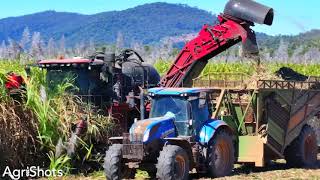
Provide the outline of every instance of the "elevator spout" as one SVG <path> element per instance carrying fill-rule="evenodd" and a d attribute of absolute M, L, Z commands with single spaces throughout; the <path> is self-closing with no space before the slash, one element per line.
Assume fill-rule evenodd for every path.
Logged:
<path fill-rule="evenodd" d="M 229 0 L 229 1 L 226 5 L 224 10 L 224 14 L 228 15 L 235 18 L 240 19 L 254 23 L 270 25 L 272 25 L 274 16 L 274 12 L 272 8 L 266 6 L 256 2 L 252 0 Z"/>

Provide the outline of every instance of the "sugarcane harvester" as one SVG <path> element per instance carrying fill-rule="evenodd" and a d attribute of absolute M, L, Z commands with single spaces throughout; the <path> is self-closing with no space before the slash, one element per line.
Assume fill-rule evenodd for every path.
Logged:
<path fill-rule="evenodd" d="M 149 118 L 135 122 L 131 127 L 129 133 L 124 133 L 122 137 L 110 137 L 112 144 L 106 152 L 104 167 L 107 179 L 131 178 L 137 168 L 143 169 L 159 179 L 189 179 L 189 172 L 193 169 L 200 173 L 208 173 L 215 177 L 225 176 L 231 173 L 234 163 L 252 163 L 256 166 L 264 166 L 267 161 L 277 159 L 286 159 L 288 164 L 295 166 L 312 166 L 316 163 L 317 149 L 316 136 L 313 129 L 306 123 L 312 118 L 316 118 L 320 111 L 320 97 L 319 82 L 275 81 L 258 81 L 254 88 L 231 86 L 226 82 L 220 87 L 219 81 L 215 82 L 209 79 L 203 82 L 197 81 L 197 78 L 210 59 L 238 43 L 242 42 L 244 52 L 246 56 L 253 57 L 259 54 L 258 48 L 254 31 L 250 28 L 255 23 L 272 25 L 274 16 L 273 9 L 251 0 L 230 0 L 225 7 L 224 13 L 218 16 L 219 23 L 215 25 L 204 25 L 197 37 L 186 44 L 169 70 L 161 81 L 161 87 L 148 90 L 151 101 L 151 108 Z M 202 86 L 209 82 L 206 88 L 189 88 L 193 86 Z"/>
<path fill-rule="evenodd" d="M 144 105 L 143 100 L 140 100 L 141 89 L 154 87 L 158 86 L 160 79 L 160 75 L 152 65 L 146 63 L 137 52 L 131 49 L 126 49 L 117 54 L 103 51 L 99 51 L 88 57 L 68 58 L 50 59 L 40 60 L 36 63 L 26 67 L 26 70 L 30 76 L 30 69 L 36 67 L 46 71 L 46 79 L 50 89 L 67 78 L 72 79 L 75 88 L 68 89 L 68 92 L 74 95 L 78 98 L 85 104 L 90 104 L 90 108 L 104 114 L 110 114 L 118 124 L 121 131 L 127 131 L 134 119 L 140 116 L 140 104 Z M 6 84 L 6 88 L 11 95 L 16 91 L 23 87 L 24 81 L 21 76 L 8 72 Z"/>

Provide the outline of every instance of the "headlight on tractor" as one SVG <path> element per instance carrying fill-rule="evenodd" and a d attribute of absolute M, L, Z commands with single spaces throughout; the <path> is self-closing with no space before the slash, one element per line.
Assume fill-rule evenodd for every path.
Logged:
<path fill-rule="evenodd" d="M 144 133 L 143 138 L 143 142 L 144 142 L 148 141 L 150 132 L 150 129 L 147 129 Z"/>

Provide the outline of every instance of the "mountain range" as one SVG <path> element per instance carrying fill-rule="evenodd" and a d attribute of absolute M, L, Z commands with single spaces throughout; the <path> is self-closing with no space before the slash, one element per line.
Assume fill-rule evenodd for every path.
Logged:
<path fill-rule="evenodd" d="M 138 42 L 144 44 L 151 44 L 156 43 L 166 37 L 171 37 L 198 32 L 201 28 L 203 24 L 211 24 L 215 23 L 216 16 L 209 12 L 194 7 L 190 7 L 186 5 L 165 3 L 154 3 L 150 4 L 146 4 L 125 10 L 121 11 L 114 11 L 106 12 L 90 15 L 86 15 L 74 13 L 47 11 L 23 16 L 0 19 L 0 41 L 6 41 L 10 38 L 16 40 L 21 39 L 22 32 L 27 26 L 31 32 L 40 32 L 42 38 L 46 43 L 50 37 L 58 40 L 64 35 L 66 40 L 66 44 L 70 46 L 82 41 L 87 42 L 91 39 L 98 44 L 111 44 L 116 42 L 117 35 L 121 32 L 127 45 L 133 42 Z M 257 33 L 257 38 L 261 47 L 269 49 L 274 49 L 279 46 L 282 40 L 286 41 L 291 49 L 295 49 L 302 44 L 306 47 L 315 46 L 320 49 L 320 30 L 312 30 L 312 31 L 293 36 L 272 36 L 262 33 Z"/>
<path fill-rule="evenodd" d="M 48 11 L 17 17 L 4 18 L 0 20 L 0 40 L 5 40 L 9 37 L 16 40 L 20 38 L 25 27 L 28 27 L 31 32 L 40 32 L 43 39 L 48 40 L 49 38 L 60 39 L 63 34 L 66 40 L 69 44 L 74 44 L 75 42 L 86 41 L 91 38 L 98 43 L 111 43 L 115 42 L 118 32 L 122 33 L 126 42 L 131 41 L 138 41 L 144 44 L 149 44 L 159 41 L 162 37 L 173 36 L 198 31 L 204 23 L 212 23 L 216 20 L 214 15 L 206 11 L 184 5 L 163 3 L 152 3 L 121 11 L 102 12 L 97 14 L 89 15 L 62 12 Z"/>

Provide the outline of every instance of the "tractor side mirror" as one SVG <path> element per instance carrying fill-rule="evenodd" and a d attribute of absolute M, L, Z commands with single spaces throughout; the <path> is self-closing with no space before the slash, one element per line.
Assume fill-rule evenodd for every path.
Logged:
<path fill-rule="evenodd" d="M 188 119 L 187 125 L 189 129 L 192 129 L 193 125 L 193 120 L 191 118 L 189 121 Z"/>
<path fill-rule="evenodd" d="M 199 99 L 199 109 L 201 109 L 205 107 L 206 103 L 206 99 L 201 99 L 203 98 Z"/>
<path fill-rule="evenodd" d="M 189 118 L 187 119 L 189 119 L 186 123 L 188 128 L 191 129 L 193 128 L 193 124 L 192 113 L 192 106 L 190 102 L 188 102 L 188 106 Z"/>
<path fill-rule="evenodd" d="M 201 109 L 205 107 L 207 103 L 207 93 L 201 92 L 199 98 L 199 109 Z"/>

